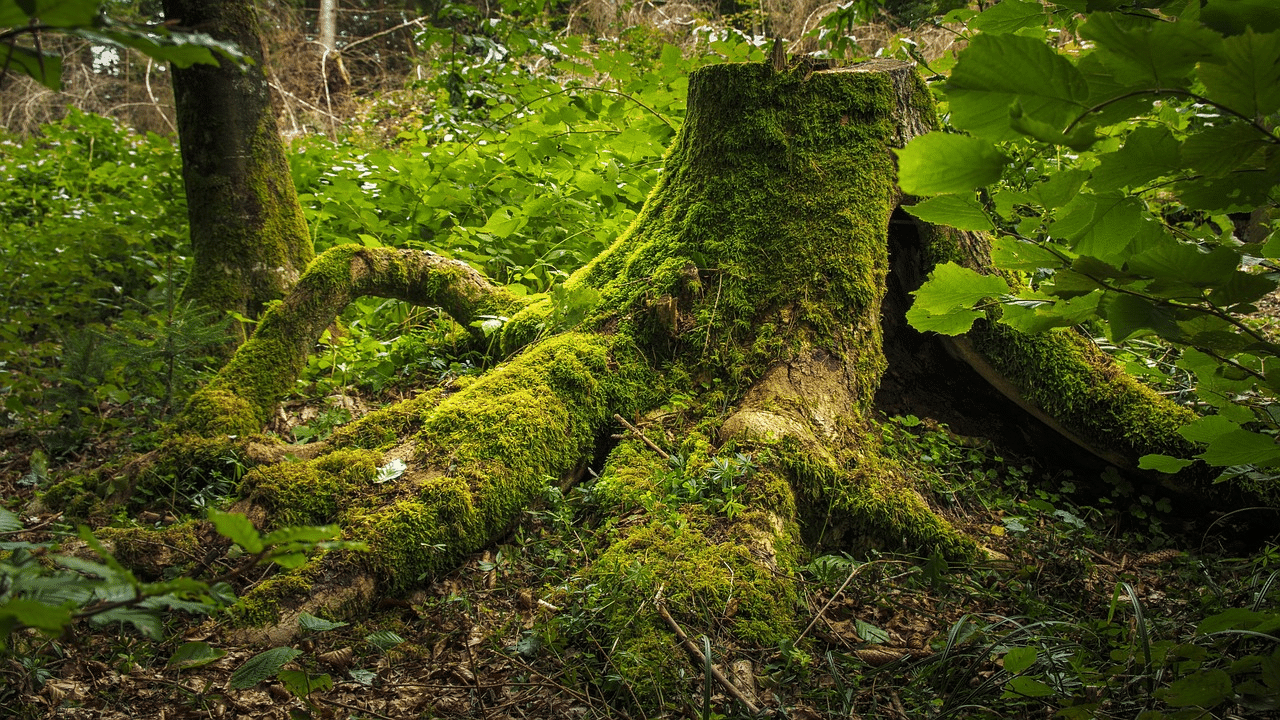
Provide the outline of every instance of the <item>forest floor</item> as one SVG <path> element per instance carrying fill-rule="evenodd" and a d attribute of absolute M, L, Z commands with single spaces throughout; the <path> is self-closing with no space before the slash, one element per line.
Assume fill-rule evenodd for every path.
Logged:
<path fill-rule="evenodd" d="M 927 483 L 949 518 L 990 550 L 990 560 L 966 565 L 892 554 L 816 554 L 803 579 L 809 624 L 788 647 L 711 649 L 716 663 L 751 702 L 784 718 L 999 716 L 1016 709 L 1047 717 L 1064 707 L 1063 697 L 1014 691 L 1003 660 L 1011 648 L 1028 647 L 1078 658 L 1034 677 L 1052 682 L 1086 712 L 1066 717 L 1127 717 L 1155 698 L 1138 681 L 1154 672 L 1145 650 L 1185 641 L 1207 614 L 1254 603 L 1260 581 L 1280 563 L 1274 536 L 1240 544 L 1231 517 L 1215 524 L 1178 518 L 1168 500 L 1113 477 L 1106 486 L 1060 464 L 1048 467 L 1011 456 L 987 441 L 959 435 L 931 420 L 905 415 L 882 422 L 887 446 L 935 469 Z M 530 510 L 506 538 L 445 576 L 331 630 L 304 632 L 293 645 L 300 653 L 291 665 L 333 682 L 303 697 L 276 679 L 240 691 L 230 687 L 231 672 L 268 646 L 233 639 L 217 620 L 173 614 L 159 642 L 119 628 L 81 628 L 59 640 L 24 639 L 34 650 L 0 668 L 0 715 L 25 718 L 507 718 L 704 717 L 701 672 L 691 673 L 686 697 L 665 698 L 666 710 L 655 716 L 611 671 L 607 641 L 580 630 L 591 622 L 577 575 L 600 546 L 588 484 Z M 31 497 L 24 448 L 13 446 L 0 455 L 0 490 L 6 497 Z M 168 665 L 175 650 L 188 641 L 205 641 L 226 654 L 203 666 L 180 669 Z M 72 532 L 54 516 L 24 518 L 30 530 L 7 538 L 39 542 Z M 721 685 L 714 684 L 711 707 L 722 717 L 746 717 Z M 147 516 L 117 520 L 155 526 L 173 519 Z"/>

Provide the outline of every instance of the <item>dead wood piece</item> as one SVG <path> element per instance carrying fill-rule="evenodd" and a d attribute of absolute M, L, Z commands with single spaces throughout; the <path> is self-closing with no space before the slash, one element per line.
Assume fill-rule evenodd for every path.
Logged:
<path fill-rule="evenodd" d="M 653 442 L 638 428 L 627 421 L 620 415 L 615 413 L 613 417 L 629 431 L 635 435 L 651 449 L 665 460 L 669 460 L 671 456 Z"/>

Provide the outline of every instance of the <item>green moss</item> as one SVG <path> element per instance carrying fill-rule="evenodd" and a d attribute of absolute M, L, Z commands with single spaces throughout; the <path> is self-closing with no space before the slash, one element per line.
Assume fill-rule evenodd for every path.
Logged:
<path fill-rule="evenodd" d="M 976 349 L 1019 389 L 1028 400 L 1090 444 L 1134 458 L 1150 452 L 1186 457 L 1195 453 L 1194 446 L 1177 433 L 1178 428 L 1195 418 L 1190 411 L 1170 403 L 1126 373 L 1085 338 L 1069 330 L 1027 335 L 997 323 L 981 322 L 968 334 Z"/>
<path fill-rule="evenodd" d="M 244 486 L 252 490 L 247 494 L 250 500 L 269 511 L 268 528 L 304 525 L 321 525 L 336 522 L 341 510 L 358 501 L 372 486 L 381 457 L 378 453 L 366 450 L 351 449 L 332 452 L 308 462 L 285 462 L 257 469 L 244 477 Z"/>
<path fill-rule="evenodd" d="M 769 647 L 797 636 L 797 610 L 799 603 L 794 583 L 787 575 L 794 566 L 782 565 L 781 576 L 759 562 L 744 544 L 732 539 L 717 543 L 710 541 L 695 519 L 679 529 L 658 521 L 640 528 L 612 546 L 593 564 L 584 581 L 589 584 L 591 605 L 599 610 L 601 646 L 613 648 L 610 662 L 643 698 L 683 692 L 684 679 L 700 674 L 689 663 L 667 625 L 652 608 L 660 588 L 668 609 L 689 636 L 709 635 L 717 645 Z"/>
<path fill-rule="evenodd" d="M 435 388 L 422 392 L 408 400 L 371 412 L 357 420 L 336 429 L 329 440 L 330 445 L 373 449 L 385 448 L 416 429 L 424 415 L 438 404 L 444 395 L 443 388 Z"/>
<path fill-rule="evenodd" d="M 167 573 L 179 572 L 188 575 L 199 575 L 203 569 L 198 564 L 208 555 L 210 535 L 207 524 L 201 521 L 192 520 L 158 529 L 133 527 L 129 528 L 116 528 L 106 527 L 95 530 L 96 537 L 110 544 L 114 556 L 121 564 L 138 572 L 144 577 L 158 578 Z"/>
<path fill-rule="evenodd" d="M 231 627 L 264 627 L 278 623 L 283 608 L 296 606 L 309 597 L 314 582 L 315 566 L 308 564 L 296 569 L 279 573 L 255 585 L 226 611 Z"/>
<path fill-rule="evenodd" d="M 452 567 L 458 558 L 481 547 L 511 523 L 543 490 L 548 482 L 565 474 L 591 453 L 598 434 L 615 412 L 631 413 L 654 401 L 659 388 L 646 364 L 622 338 L 570 333 L 546 340 L 491 373 L 484 379 L 443 399 L 423 414 L 414 465 L 440 470 L 410 473 L 400 480 L 398 494 L 389 504 L 384 498 L 350 509 L 344 517 L 355 539 L 370 543 L 369 563 L 390 589 L 398 589 Z"/>

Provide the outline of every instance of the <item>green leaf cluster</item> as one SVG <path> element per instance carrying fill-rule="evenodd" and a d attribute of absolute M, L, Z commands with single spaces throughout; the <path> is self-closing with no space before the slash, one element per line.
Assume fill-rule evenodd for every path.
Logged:
<path fill-rule="evenodd" d="M 1194 378 L 1200 397 L 1216 414 L 1185 427 L 1182 435 L 1206 447 L 1198 457 L 1211 465 L 1280 468 L 1274 401 L 1280 386 L 1276 338 L 1253 317 L 1263 299 L 1280 287 L 1280 238 L 1276 203 L 1280 195 L 1280 13 L 1272 4 L 1233 0 L 1104 2 L 1005 0 L 970 18 L 966 32 L 969 41 L 947 78 L 935 84 L 949 127 L 912 140 L 899 154 L 902 190 L 921 198 L 907 211 L 928 222 L 994 233 L 993 261 L 1015 284 L 948 265 L 939 267 L 920 291 L 908 319 L 918 328 L 951 334 L 966 332 L 982 310 L 1005 324 L 1029 333 L 1096 322 L 1113 344 L 1151 337 L 1184 350 L 1177 366 Z M 1150 455 L 1142 466 L 1171 473 L 1187 464 L 1186 459 Z"/>

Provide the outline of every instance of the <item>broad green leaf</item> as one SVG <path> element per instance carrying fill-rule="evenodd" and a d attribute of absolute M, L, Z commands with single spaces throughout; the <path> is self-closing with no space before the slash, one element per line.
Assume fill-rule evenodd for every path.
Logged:
<path fill-rule="evenodd" d="M 207 642 L 188 642 L 177 648 L 165 666 L 182 670 L 204 666 L 221 658 L 227 654 L 225 650 L 213 648 Z"/>
<path fill-rule="evenodd" d="M 1216 214 L 1224 214 L 1236 212 L 1249 212 L 1267 202 L 1272 188 L 1275 184 L 1275 171 L 1269 171 L 1264 173 L 1250 172 L 1231 173 L 1223 177 L 1182 181 L 1174 184 L 1172 188 L 1184 205 L 1191 209 Z"/>
<path fill-rule="evenodd" d="M 1020 676 L 1011 679 L 1007 684 L 1008 691 L 1017 696 L 1034 697 L 1044 697 L 1056 694 L 1053 688 L 1041 681 L 1025 676 Z"/>
<path fill-rule="evenodd" d="M 1020 331 L 1031 334 L 1044 332 L 1055 328 L 1075 326 L 1098 317 L 1097 310 L 1103 293 L 1090 293 L 1085 295 L 1069 298 L 1058 298 L 1050 302 L 1004 302 L 1000 322 Z"/>
<path fill-rule="evenodd" d="M 325 632 L 346 626 L 350 623 L 340 621 L 336 622 L 317 617 L 308 613 L 302 612 L 298 619 L 299 624 L 303 629 L 314 632 Z"/>
<path fill-rule="evenodd" d="M 405 642 L 404 638 L 393 632 L 384 630 L 374 632 L 366 636 L 365 640 L 384 651 L 389 650 Z"/>
<path fill-rule="evenodd" d="M 1246 630 L 1253 629 L 1266 619 L 1269 614 L 1244 608 L 1232 608 L 1208 617 L 1201 621 L 1196 628 L 1196 634 L 1202 636 L 1228 630 Z"/>
<path fill-rule="evenodd" d="M 1028 116 L 1024 113 L 1020 101 L 1015 100 L 1009 109 L 1010 127 L 1022 134 L 1045 143 L 1066 146 L 1078 151 L 1087 150 L 1101 138 L 1095 133 L 1096 125 L 1092 123 L 1080 123 L 1071 128 L 1069 132 L 1060 129 L 1055 126 Z"/>
<path fill-rule="evenodd" d="M 972 194 L 960 195 L 946 194 L 929 198 L 911 206 L 902 206 L 906 212 L 924 221 L 938 225 L 943 225 L 962 230 L 978 231 L 994 229 L 994 225 L 983 207 Z"/>
<path fill-rule="evenodd" d="M 950 106 L 953 125 L 976 135 L 995 140 L 1014 140 L 1020 136 L 1010 125 L 1008 109 L 1016 101 L 1020 102 L 1025 116 L 1061 129 L 1085 111 L 1089 90 L 1085 79 L 1067 58 L 1055 52 L 1039 40 L 1017 35 L 998 35 L 978 34 L 960 55 L 956 66 L 943 88 Z"/>
<path fill-rule="evenodd" d="M 51 89 L 57 91 L 61 89 L 61 58 L 56 55 L 42 53 L 19 46 L 0 44 L 0 68 L 23 73 Z"/>
<path fill-rule="evenodd" d="M 0 0 L 0 28 L 5 28 L 18 26 L 27 24 L 30 17 L 27 12 L 23 10 L 15 0 Z"/>
<path fill-rule="evenodd" d="M 1053 209 L 1065 205 L 1078 195 L 1083 185 L 1089 178 L 1089 172 L 1074 168 L 1065 168 L 1054 173 L 1045 181 L 1033 187 L 1029 193 L 1043 206 L 1048 209 Z"/>
<path fill-rule="evenodd" d="M 1162 473 L 1169 474 L 1175 474 L 1194 462 L 1190 460 L 1186 460 L 1160 454 L 1149 454 L 1141 457 L 1139 461 L 1139 469 L 1155 470 Z"/>
<path fill-rule="evenodd" d="M 276 675 L 286 664 L 302 654 L 300 650 L 289 647 L 278 647 L 263 652 L 250 658 L 233 672 L 230 678 L 230 687 L 234 689 L 248 689 L 267 679 Z"/>
<path fill-rule="evenodd" d="M 23 530 L 24 525 L 18 516 L 5 508 L 0 507 L 0 532 L 12 533 Z"/>
<path fill-rule="evenodd" d="M 1268 275 L 1236 271 L 1230 277 L 1227 281 L 1212 288 L 1208 299 L 1218 306 L 1227 307 L 1242 303 L 1252 303 L 1274 292 L 1277 287 L 1277 280 Z M 1251 313 L 1255 310 L 1242 309 L 1241 313 Z"/>
<path fill-rule="evenodd" d="M 895 151 L 899 160 L 899 184 L 904 192 L 914 195 L 930 195 L 946 193 L 962 193 L 993 183 L 999 178 L 1008 159 L 989 143 L 981 139 L 968 136 L 938 132 L 932 132 L 915 138 L 902 149 Z"/>
<path fill-rule="evenodd" d="M 140 607 L 120 607 L 90 616 L 90 622 L 101 627 L 114 623 L 128 623 L 145 636 L 153 640 L 161 638 L 164 634 L 160 614 L 156 611 Z"/>
<path fill-rule="evenodd" d="M 1033 666 L 1038 656 L 1038 652 L 1036 648 L 1030 647 L 1013 647 L 1005 655 L 1003 659 L 1003 667 L 1008 672 L 1016 674 L 1023 672 Z"/>
<path fill-rule="evenodd" d="M 1034 0 L 1004 0 L 988 8 L 969 21 L 968 26 L 970 30 L 976 30 L 990 34 L 998 34 L 1011 33 L 1023 28 L 1041 25 L 1045 20 L 1044 5 Z"/>
<path fill-rule="evenodd" d="M 1183 163 L 1187 168 L 1205 176 L 1220 177 L 1241 166 L 1259 151 L 1270 144 L 1256 128 L 1242 122 L 1233 122 L 1225 125 L 1207 128 L 1190 136 L 1182 145 L 1180 153 Z"/>
<path fill-rule="evenodd" d="M 935 268 L 921 288 L 914 293 L 916 299 L 906 316 L 910 324 L 918 330 L 953 335 L 965 333 L 982 313 L 971 307 L 987 298 L 1004 295 L 1010 291 L 1006 282 L 998 276 L 984 275 L 949 262 Z"/>
<path fill-rule="evenodd" d="M 1166 126 L 1138 127 L 1126 137 L 1124 144 L 1119 150 L 1099 156 L 1099 166 L 1094 169 L 1090 184 L 1091 188 L 1100 191 L 1115 190 L 1140 186 L 1161 177 L 1175 175 L 1182 170 L 1180 158 L 1181 146 Z"/>
<path fill-rule="evenodd" d="M 484 226 L 480 228 L 481 232 L 489 233 L 498 238 L 506 238 L 525 225 L 528 219 L 517 207 L 504 206 L 497 209 L 491 214 Z"/>
<path fill-rule="evenodd" d="M 281 670 L 277 677 L 287 690 L 296 697 L 304 698 L 313 692 L 329 690 L 333 687 L 332 677 L 328 674 L 312 675 L 302 670 Z"/>
<path fill-rule="evenodd" d="M 1115 263 L 1123 258 L 1126 250 L 1143 228 L 1148 219 L 1143 206 L 1137 199 L 1119 193 L 1097 194 L 1085 192 L 1080 194 L 1063 208 L 1058 219 L 1049 226 L 1048 231 L 1054 237 L 1068 241 L 1073 250 L 1083 255 L 1089 255 L 1109 263 Z"/>
<path fill-rule="evenodd" d="M 1224 670 L 1215 668 L 1175 680 L 1167 688 L 1160 691 L 1160 695 L 1166 703 L 1174 707 L 1184 707 L 1193 706 L 1203 708 L 1212 708 L 1226 700 L 1232 693 L 1232 679 Z"/>
<path fill-rule="evenodd" d="M 1211 441 L 1207 450 L 1198 456 L 1206 462 L 1218 466 L 1229 466 L 1251 464 L 1269 466 L 1280 460 L 1280 445 L 1276 444 L 1275 437 L 1240 429 L 1221 435 Z"/>
<path fill-rule="evenodd" d="M 1223 42 L 1218 34 L 1193 22 L 1169 22 L 1153 18 L 1142 18 L 1116 13 L 1092 13 L 1080 30 L 1081 36 L 1094 43 L 1096 57 L 1111 73 L 1117 83 L 1133 86 L 1135 90 L 1147 88 L 1179 89 L 1189 87 L 1189 77 L 1197 62 L 1213 58 Z"/>
<path fill-rule="evenodd" d="M 1251 118 L 1269 115 L 1280 109 L 1280 31 L 1260 34 L 1251 29 L 1224 42 L 1223 62 L 1219 63 L 1202 63 L 1198 73 L 1207 90 L 1207 97 Z"/>
<path fill-rule="evenodd" d="M 295 543 L 311 544 L 331 540 L 341 535 L 341 528 L 335 524 L 326 526 L 301 526 L 281 528 L 271 532 L 262 539 L 263 544 L 276 546 Z"/>
<path fill-rule="evenodd" d="M 253 554 L 261 552 L 264 547 L 263 541 L 258 531 L 253 525 L 243 514 L 235 513 L 227 513 L 216 510 L 210 510 L 209 518 L 218 533 L 236 543 L 248 553 Z"/>
<path fill-rule="evenodd" d="M 43 24 L 57 27 L 80 26 L 93 25 L 99 16 L 99 3 L 94 0 L 37 0 L 33 5 L 30 15 L 36 18 Z"/>
<path fill-rule="evenodd" d="M 1239 424 L 1219 415 L 1208 415 L 1200 417 L 1185 425 L 1178 430 L 1179 434 L 1191 442 L 1208 443 L 1223 435 L 1240 430 Z"/>
<path fill-rule="evenodd" d="M 1166 338 L 1177 338 L 1181 335 L 1171 311 L 1144 298 L 1131 295 L 1109 292 L 1100 305 L 1100 312 L 1108 320 L 1107 334 L 1113 342 L 1118 343 L 1148 333 L 1154 333 Z"/>
<path fill-rule="evenodd" d="M 992 260 L 999 268 L 1006 269 L 1033 272 L 1043 268 L 1056 268 L 1064 266 L 1064 261 L 1054 254 L 1040 245 L 1010 236 L 1002 236 L 993 240 L 991 254 Z"/>
<path fill-rule="evenodd" d="M 1130 257 L 1125 267 L 1129 272 L 1152 277 L 1174 279 L 1194 286 L 1206 286 L 1224 284 L 1231 278 L 1240 262 L 1239 255 L 1228 248 L 1218 247 L 1207 253 L 1202 251 L 1195 245 L 1178 241 L 1166 235 L 1155 246 Z"/>
<path fill-rule="evenodd" d="M 1249 28 L 1256 32 L 1268 32 L 1280 28 L 1280 6 L 1272 0 L 1208 0 L 1207 4 L 1201 9 L 1200 18 L 1205 25 L 1226 35 L 1239 35 Z"/>
<path fill-rule="evenodd" d="M 72 622 L 71 611 L 64 607 L 50 605 L 33 600 L 21 598 L 13 598 L 0 605 L 0 620 L 7 618 L 12 618 L 23 626 L 34 628 L 48 634 L 54 635 L 59 633 Z"/>
<path fill-rule="evenodd" d="M 1110 68 L 1105 65 L 1097 53 L 1090 53 L 1076 60 L 1076 69 L 1086 81 L 1089 91 L 1086 104 L 1092 111 L 1088 119 L 1104 126 L 1115 124 L 1127 119 L 1149 113 L 1159 96 L 1155 94 L 1142 92 L 1135 94 L 1132 86 L 1116 80 Z"/>

